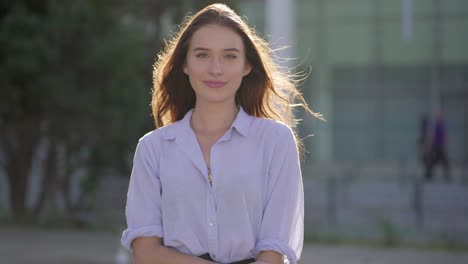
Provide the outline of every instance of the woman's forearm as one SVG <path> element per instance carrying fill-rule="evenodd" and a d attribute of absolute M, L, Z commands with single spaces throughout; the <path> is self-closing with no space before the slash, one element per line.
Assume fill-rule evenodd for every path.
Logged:
<path fill-rule="evenodd" d="M 189 255 L 178 251 L 174 249 L 163 246 L 158 243 L 153 243 L 156 241 L 140 239 L 139 241 L 134 241 L 132 248 L 133 248 L 133 256 L 134 264 L 212 264 L 215 262 L 208 261 L 195 256 Z"/>
<path fill-rule="evenodd" d="M 278 253 L 274 251 L 263 251 L 257 256 L 255 264 L 280 264 L 284 263 L 284 259 L 283 256 Z"/>

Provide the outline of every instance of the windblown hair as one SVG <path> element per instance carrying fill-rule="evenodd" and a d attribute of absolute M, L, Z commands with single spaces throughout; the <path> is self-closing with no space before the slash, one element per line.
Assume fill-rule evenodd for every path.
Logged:
<path fill-rule="evenodd" d="M 175 122 L 183 118 L 186 113 L 195 106 L 195 94 L 190 84 L 188 76 L 182 71 L 191 38 L 196 31 L 204 26 L 213 24 L 223 26 L 234 30 L 242 39 L 245 49 L 246 59 L 252 68 L 251 72 L 244 77 L 236 95 L 236 104 L 242 106 L 245 112 L 252 116 L 272 119 L 283 122 L 293 128 L 296 126 L 298 120 L 294 118 L 292 110 L 294 106 L 302 106 L 309 114 L 321 118 L 320 114 L 312 112 L 297 88 L 297 81 L 294 76 L 283 70 L 273 61 L 273 52 L 265 41 L 257 35 L 254 29 L 250 28 L 243 19 L 225 4 L 213 4 L 206 7 L 191 17 L 186 18 L 179 31 L 167 44 L 164 50 L 158 55 L 158 59 L 153 68 L 153 82 L 152 111 L 156 127 L 161 127 Z"/>

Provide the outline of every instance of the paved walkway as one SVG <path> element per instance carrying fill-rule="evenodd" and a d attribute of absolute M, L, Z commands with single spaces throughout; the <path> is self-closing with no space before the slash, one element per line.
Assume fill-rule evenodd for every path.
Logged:
<path fill-rule="evenodd" d="M 108 264 L 116 264 L 116 256 L 119 251 L 119 234 L 105 233 L 95 233 L 87 231 L 54 231 L 31 229 L 8 228 L 0 227 L 0 263 L 17 264 Z M 306 245 L 300 263 L 305 264 L 416 264 L 468 264 L 468 253 L 437 252 L 400 249 L 383 249 L 341 246 L 334 246 Z"/>

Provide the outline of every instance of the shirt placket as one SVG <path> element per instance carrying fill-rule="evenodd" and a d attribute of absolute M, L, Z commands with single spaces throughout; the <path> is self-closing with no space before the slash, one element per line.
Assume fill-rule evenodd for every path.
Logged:
<path fill-rule="evenodd" d="M 218 238 L 218 226 L 216 214 L 217 205 L 216 204 L 216 183 L 219 179 L 216 178 L 217 173 L 216 158 L 215 145 L 212 146 L 210 156 L 210 162 L 211 172 L 213 176 L 213 180 L 210 186 L 209 191 L 209 195 L 207 195 L 207 199 L 206 203 L 207 213 L 208 237 L 208 245 L 212 258 L 216 258 L 218 254 L 218 247 L 219 243 Z"/>

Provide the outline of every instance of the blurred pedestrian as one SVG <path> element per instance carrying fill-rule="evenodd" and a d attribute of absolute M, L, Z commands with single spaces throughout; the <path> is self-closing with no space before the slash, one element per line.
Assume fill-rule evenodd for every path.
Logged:
<path fill-rule="evenodd" d="M 301 255 L 303 240 L 303 189 L 295 134 L 292 129 L 295 123 L 290 102 L 295 99 L 304 103 L 303 107 L 312 114 L 298 91 L 292 77 L 280 71 L 271 58 L 269 46 L 232 10 L 223 4 L 212 4 L 186 20 L 178 33 L 159 56 L 154 68 L 154 84 L 152 104 L 153 115 L 157 129 L 141 138 L 136 149 L 127 198 L 126 214 L 128 227 L 122 234 L 122 244 L 133 251 L 134 263 L 240 263 L 282 263 L 286 260 L 295 264 Z"/>
<path fill-rule="evenodd" d="M 423 168 L 424 168 L 424 176 L 427 180 L 429 176 L 430 161 L 431 157 L 431 144 L 429 134 L 429 121 L 428 114 L 426 113 L 421 114 L 419 129 L 418 150 L 419 158 Z"/>
<path fill-rule="evenodd" d="M 446 180 L 449 181 L 451 177 L 450 172 L 450 167 L 447 152 L 447 133 L 445 123 L 442 112 L 439 108 L 436 114 L 435 118 L 428 128 L 429 141 L 430 151 L 428 158 L 428 162 L 426 176 L 426 180 L 431 180 L 436 166 L 440 164 L 444 170 L 444 175 Z"/>

